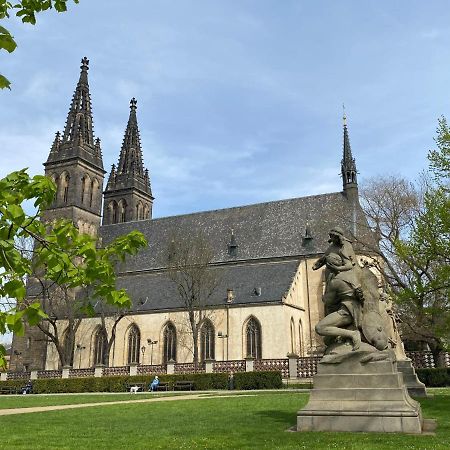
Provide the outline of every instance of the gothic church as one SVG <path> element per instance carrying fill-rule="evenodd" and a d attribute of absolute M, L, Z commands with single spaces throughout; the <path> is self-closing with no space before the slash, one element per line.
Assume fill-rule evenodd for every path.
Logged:
<path fill-rule="evenodd" d="M 211 265 L 220 275 L 220 284 L 209 300 L 208 309 L 212 312 L 201 330 L 200 359 L 230 360 L 283 358 L 292 353 L 303 356 L 315 353 L 320 345 L 313 328 L 323 315 L 322 297 L 324 282 L 322 270 L 312 272 L 312 265 L 326 248 L 329 229 L 339 224 L 350 236 L 360 233 L 358 227 L 365 219 L 358 201 L 357 173 L 345 122 L 343 132 L 343 156 L 341 167 L 343 190 L 339 192 L 163 218 L 152 219 L 153 198 L 148 170 L 144 168 L 136 110 L 136 99 L 131 99 L 129 116 L 117 166 L 113 165 L 104 190 L 104 171 L 100 142 L 94 135 L 88 77 L 88 60 L 84 57 L 63 134 L 57 133 L 46 162 L 45 173 L 57 184 L 58 190 L 54 204 L 46 213 L 48 219 L 64 217 L 76 224 L 81 232 L 97 236 L 105 243 L 132 230 L 143 232 L 149 246 L 127 262 L 118 272 L 118 287 L 127 289 L 134 306 L 117 325 L 116 336 L 108 361 L 104 361 L 102 350 L 103 344 L 99 317 L 85 318 L 77 332 L 72 367 L 77 368 L 90 368 L 103 363 L 112 367 L 140 364 L 163 364 L 170 360 L 192 363 L 192 351 L 185 339 L 186 314 L 174 284 L 169 280 L 165 254 L 169 237 L 174 233 L 194 235 L 200 232 L 207 237 L 215 255 Z M 12 357 L 11 368 L 18 370 L 58 370 L 59 364 L 55 349 L 38 330 L 30 329 L 24 337 L 14 337 L 13 347 L 17 356 Z"/>

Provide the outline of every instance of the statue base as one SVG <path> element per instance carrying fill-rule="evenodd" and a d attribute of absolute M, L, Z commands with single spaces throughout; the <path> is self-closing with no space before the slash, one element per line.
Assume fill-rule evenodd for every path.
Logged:
<path fill-rule="evenodd" d="M 367 358 L 367 351 L 355 351 L 347 354 L 345 358 L 335 359 L 325 356 L 318 365 L 318 373 L 314 377 L 314 384 L 308 404 L 297 413 L 297 431 L 331 431 L 404 433 L 421 434 L 423 430 L 423 422 L 420 404 L 410 397 L 404 384 L 402 374 L 398 372 L 396 364 L 392 358 L 381 360 Z"/>
<path fill-rule="evenodd" d="M 411 360 L 397 360 L 397 365 L 398 371 L 402 373 L 403 377 L 404 383 L 410 395 L 416 397 L 427 397 L 426 386 L 419 380 L 412 364 Z"/>

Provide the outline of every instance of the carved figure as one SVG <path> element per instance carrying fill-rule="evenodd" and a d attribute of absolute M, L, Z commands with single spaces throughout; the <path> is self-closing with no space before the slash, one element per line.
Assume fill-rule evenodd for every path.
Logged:
<path fill-rule="evenodd" d="M 316 326 L 316 332 L 321 336 L 336 338 L 341 337 L 350 338 L 353 344 L 353 350 L 357 350 L 361 344 L 361 336 L 359 330 L 361 326 L 363 297 L 358 275 L 359 268 L 356 262 L 356 257 L 351 242 L 345 238 L 343 231 L 339 227 L 335 227 L 330 232 L 329 246 L 322 257 L 314 264 L 313 271 L 325 265 L 326 288 L 323 298 L 325 305 L 326 316 Z"/>

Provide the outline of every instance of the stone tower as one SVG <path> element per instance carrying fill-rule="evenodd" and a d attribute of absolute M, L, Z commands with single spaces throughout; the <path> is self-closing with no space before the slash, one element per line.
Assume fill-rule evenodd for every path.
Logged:
<path fill-rule="evenodd" d="M 154 199 L 152 195 L 148 170 L 143 168 L 142 153 L 139 132 L 136 114 L 137 102 L 134 97 L 130 102 L 130 113 L 120 153 L 118 166 L 113 165 L 109 177 L 104 195 L 103 224 L 106 225 L 125 222 L 149 219 L 152 217 L 152 207 Z"/>
<path fill-rule="evenodd" d="M 341 171 L 343 183 L 343 190 L 344 192 L 350 200 L 354 200 L 358 198 L 357 170 L 355 160 L 352 156 L 352 154 L 348 132 L 347 126 L 347 122 L 345 113 L 344 112 L 343 121 L 343 158 L 341 162 Z"/>
<path fill-rule="evenodd" d="M 44 164 L 46 175 L 53 179 L 57 186 L 57 194 L 54 202 L 46 213 L 46 219 L 51 220 L 59 218 L 65 218 L 70 220 L 79 228 L 80 232 L 95 236 L 100 225 L 103 181 L 105 172 L 103 168 L 102 156 L 99 138 L 94 138 L 91 102 L 89 90 L 88 77 L 89 62 L 87 58 L 83 58 L 81 62 L 81 73 L 73 96 L 63 134 L 57 132 L 47 160 Z"/>

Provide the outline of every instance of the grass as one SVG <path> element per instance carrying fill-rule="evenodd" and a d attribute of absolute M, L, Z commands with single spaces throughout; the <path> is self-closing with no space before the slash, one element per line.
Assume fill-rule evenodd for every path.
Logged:
<path fill-rule="evenodd" d="M 325 449 L 385 449 L 402 448 L 426 450 L 445 449 L 450 448 L 450 389 L 434 390 L 434 397 L 421 400 L 424 416 L 438 419 L 438 428 L 435 436 L 421 436 L 385 434 L 345 433 L 290 433 L 285 431 L 296 423 L 296 411 L 306 404 L 309 394 L 283 391 L 268 394 L 260 393 L 250 397 L 236 396 L 229 398 L 206 398 L 199 400 L 182 400 L 170 402 L 110 405 L 72 410 L 36 413 L 0 417 L 3 433 L 0 448 L 29 449 L 70 449 L 74 448 L 103 449 L 128 448 L 133 449 L 180 448 L 185 449 L 213 448 L 232 449 L 268 448 Z M 101 397 L 114 400 L 131 396 L 118 395 L 106 395 L 54 396 L 58 402 L 79 403 L 83 399 L 90 402 Z M 26 398 L 16 396 L 16 407 L 25 406 Z"/>

